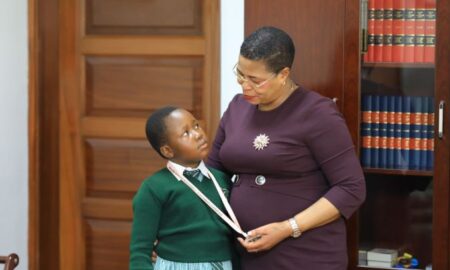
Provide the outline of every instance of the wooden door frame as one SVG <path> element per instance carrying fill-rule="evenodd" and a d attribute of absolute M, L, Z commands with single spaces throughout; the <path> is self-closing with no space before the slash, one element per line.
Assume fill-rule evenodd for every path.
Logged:
<path fill-rule="evenodd" d="M 43 242 L 41 238 L 42 230 L 57 231 L 52 237 L 59 236 L 59 225 L 54 222 L 47 229 L 41 222 L 48 222 L 41 215 L 43 211 L 50 211 L 50 215 L 57 219 L 59 215 L 59 208 L 60 202 L 51 209 L 43 209 L 44 205 L 55 201 L 40 195 L 59 189 L 59 183 L 53 183 L 46 177 L 42 177 L 43 169 L 42 155 L 52 155 L 50 160 L 54 162 L 58 160 L 57 149 L 44 149 L 48 147 L 41 142 L 44 138 L 51 142 L 59 142 L 59 135 L 53 131 L 59 128 L 57 123 L 59 118 L 59 107 L 58 96 L 61 90 L 59 86 L 59 76 L 52 77 L 50 73 L 58 73 L 59 55 L 58 26 L 60 21 L 58 10 L 60 2 L 56 0 L 50 1 L 28 0 L 28 53 L 29 59 L 28 66 L 29 70 L 28 103 L 29 110 L 28 115 L 28 170 L 29 174 L 28 183 L 28 269 L 33 270 L 40 270 L 43 262 L 54 266 L 48 270 L 57 269 L 60 262 L 60 252 L 58 244 L 51 244 L 43 249 Z M 220 0 L 211 1 L 205 0 L 204 8 L 209 9 L 212 14 L 209 28 L 203 31 L 207 34 L 205 47 L 208 58 L 205 63 L 204 70 L 204 78 L 211 78 L 209 85 L 205 85 L 204 96 L 202 104 L 209 134 L 212 139 L 220 119 Z M 49 79 L 54 80 L 52 86 L 56 87 L 56 97 L 49 101 L 46 87 Z M 52 172 L 46 174 L 58 175 L 58 169 L 54 168 Z M 58 50 L 54 50 L 53 46 L 57 46 Z M 48 130 L 49 124 L 52 128 Z M 59 181 L 57 178 L 52 181 Z"/>

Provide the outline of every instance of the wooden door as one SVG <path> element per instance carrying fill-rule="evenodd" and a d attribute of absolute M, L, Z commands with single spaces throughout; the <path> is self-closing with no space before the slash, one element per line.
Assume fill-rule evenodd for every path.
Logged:
<path fill-rule="evenodd" d="M 202 121 L 211 136 L 217 125 L 219 117 L 218 62 L 218 0 L 162 0 L 146 1 L 130 0 L 126 1 L 114 0 L 60 0 L 59 5 L 59 112 L 59 147 L 60 165 L 59 181 L 60 206 L 59 210 L 60 242 L 60 269 L 68 270 L 95 269 L 128 269 L 128 251 L 132 216 L 131 199 L 145 177 L 166 164 L 149 146 L 145 138 L 144 126 L 147 116 L 156 108 L 170 104 L 186 108 Z"/>
<path fill-rule="evenodd" d="M 246 36 L 257 28 L 265 25 L 269 25 L 281 28 L 291 35 L 296 47 L 296 55 L 292 70 L 294 80 L 301 85 L 330 98 L 336 98 L 337 104 L 345 118 L 355 145 L 359 145 L 359 98 L 358 94 L 359 84 L 359 56 L 360 52 L 359 41 L 359 1 L 351 0 L 323 0 L 319 1 L 303 0 L 281 0 L 277 1 L 265 0 L 245 0 L 245 30 Z M 356 233 L 348 233 L 349 265 L 355 265 L 358 260 L 356 251 L 358 242 Z M 355 214 L 347 223 L 347 230 L 351 232 L 357 230 L 357 219 Z M 359 147 L 355 147 L 358 152 Z"/>

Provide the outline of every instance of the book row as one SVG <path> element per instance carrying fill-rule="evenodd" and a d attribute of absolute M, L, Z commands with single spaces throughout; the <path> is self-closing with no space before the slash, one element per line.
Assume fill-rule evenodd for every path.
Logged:
<path fill-rule="evenodd" d="M 436 0 L 369 0 L 368 5 L 368 24 L 367 28 L 368 38 L 367 44 L 368 50 L 364 57 L 365 63 L 384 62 L 413 63 L 434 63 L 435 59 L 436 6 Z"/>
<path fill-rule="evenodd" d="M 370 168 L 398 169 L 417 170 L 433 170 L 434 144 L 434 98 L 427 96 L 396 96 L 364 95 L 362 98 L 362 112 L 361 135 L 362 139 L 361 160 L 363 167 Z"/>

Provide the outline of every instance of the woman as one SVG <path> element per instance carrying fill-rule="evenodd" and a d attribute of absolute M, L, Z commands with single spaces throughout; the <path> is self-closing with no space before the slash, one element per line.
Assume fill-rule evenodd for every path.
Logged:
<path fill-rule="evenodd" d="M 362 170 L 344 120 L 331 100 L 297 85 L 290 77 L 295 51 L 291 38 L 282 30 L 272 27 L 263 27 L 248 36 L 241 46 L 239 60 L 235 67 L 237 79 L 244 93 L 235 96 L 223 116 L 207 163 L 211 166 L 237 175 L 231 195 L 231 204 L 243 229 L 250 230 L 250 238 L 238 240 L 247 251 L 240 255 L 243 270 L 280 269 L 313 269 L 342 270 L 347 269 L 347 255 L 345 222 L 365 199 L 365 184 Z"/>

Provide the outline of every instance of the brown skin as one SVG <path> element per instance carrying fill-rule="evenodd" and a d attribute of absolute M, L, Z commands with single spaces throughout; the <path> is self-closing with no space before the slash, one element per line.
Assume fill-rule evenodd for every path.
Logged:
<path fill-rule="evenodd" d="M 290 68 L 286 67 L 274 76 L 274 73 L 269 70 L 263 61 L 256 61 L 250 60 L 240 55 L 237 67 L 238 73 L 255 84 L 259 84 L 265 82 L 262 86 L 256 89 L 248 82 L 240 82 L 243 92 L 244 98 L 250 103 L 254 105 L 258 105 L 258 109 L 264 111 L 273 110 L 284 102 L 296 88 L 295 84 L 289 79 L 290 72 Z"/>
<path fill-rule="evenodd" d="M 259 110 L 264 111 L 269 111 L 274 109 L 281 105 L 292 93 L 298 87 L 290 78 L 290 68 L 286 67 L 276 75 L 268 69 L 264 61 L 253 61 L 240 55 L 237 67 L 237 71 L 242 77 L 256 85 L 263 83 L 262 86 L 256 89 L 249 82 L 238 80 L 242 88 L 244 97 L 250 104 L 257 105 Z M 245 239 L 239 238 L 238 239 L 242 246 L 249 252 L 256 252 L 269 250 L 283 240 L 291 236 L 292 230 L 287 220 L 267 224 L 249 231 L 249 238 Z M 325 198 L 321 198 L 308 208 L 296 214 L 294 217 L 302 233 L 314 228 L 327 224 L 339 218 L 340 214 L 337 208 Z M 249 240 L 257 236 L 261 238 L 254 241 Z"/>
<path fill-rule="evenodd" d="M 203 160 L 208 155 L 209 147 L 206 134 L 200 126 L 199 121 L 189 112 L 183 109 L 177 109 L 167 116 L 165 120 L 166 129 L 167 143 L 160 148 L 162 154 L 168 159 L 183 166 L 194 168 L 198 166 L 201 160 Z"/>

